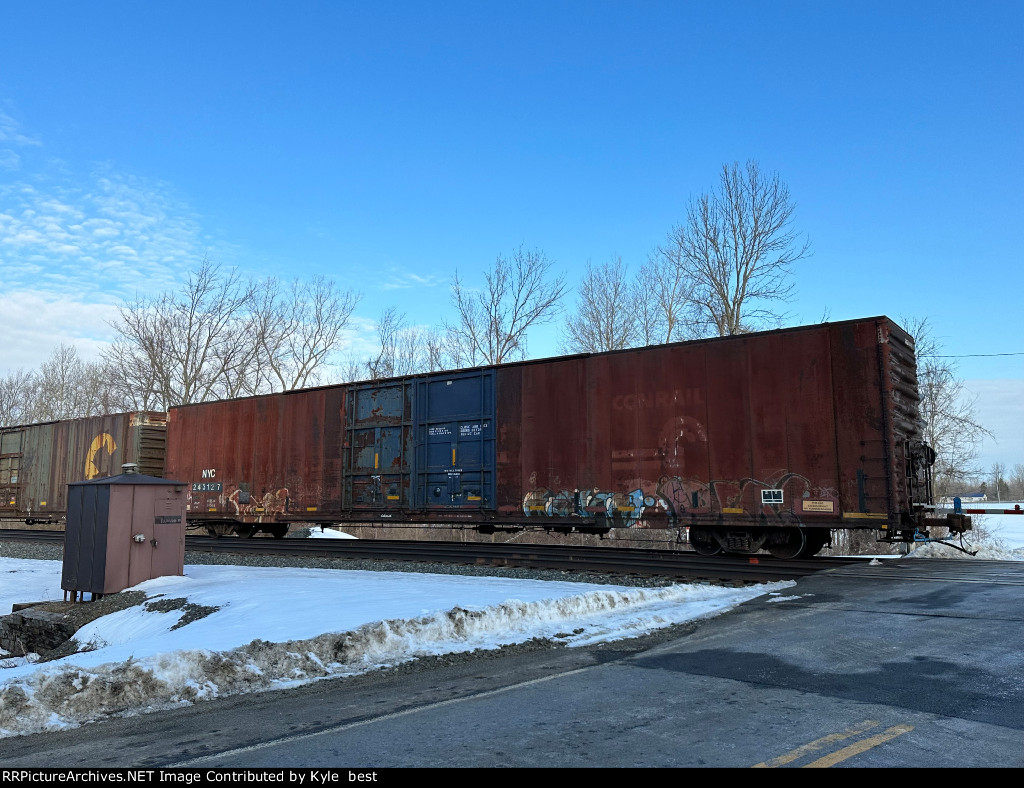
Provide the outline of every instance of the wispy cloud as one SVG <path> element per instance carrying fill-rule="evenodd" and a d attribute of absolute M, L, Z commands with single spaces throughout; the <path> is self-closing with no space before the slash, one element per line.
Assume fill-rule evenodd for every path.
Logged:
<path fill-rule="evenodd" d="M 18 150 L 28 147 L 36 147 L 40 145 L 39 141 L 28 136 L 21 131 L 20 126 L 10 115 L 0 109 L 0 170 L 16 171 L 22 168 L 23 159 Z"/>
<path fill-rule="evenodd" d="M 381 290 L 393 290 L 417 288 L 432 288 L 444 283 L 444 278 L 435 275 L 423 276 L 408 271 L 395 269 L 391 271 L 388 276 L 379 286 Z"/>
<path fill-rule="evenodd" d="M 18 154 L 11 150 L 0 148 L 0 169 L 3 169 L 13 171 L 19 169 L 21 165 L 21 158 Z"/>
<path fill-rule="evenodd" d="M 199 261 L 210 244 L 204 243 L 198 220 L 185 205 L 168 197 L 164 185 L 109 173 L 89 176 L 86 184 L 20 182 L 0 188 L 0 262 L 4 271 L 4 289 L 36 286 L 43 283 L 60 291 L 81 293 L 124 294 L 139 289 L 167 287 L 177 281 L 182 272 Z"/>
<path fill-rule="evenodd" d="M 37 155 L 46 146 L 25 132 L 11 116 L 0 109 L 0 169 L 16 173 L 0 185 L 0 298 L 4 298 L 6 323 L 4 353 L 0 360 L 0 368 L 35 367 L 60 343 L 74 344 L 84 358 L 94 357 L 113 334 L 107 323 L 116 316 L 116 305 L 123 299 L 177 287 L 184 275 L 208 254 L 214 258 L 226 248 L 205 237 L 198 217 L 168 184 L 120 173 L 108 164 L 79 175 L 59 159 Z"/>
<path fill-rule="evenodd" d="M 3 143 L 5 147 L 10 146 L 15 146 L 19 147 L 28 146 L 37 146 L 42 145 L 40 141 L 24 133 L 21 129 L 20 125 L 17 121 L 0 108 L 0 143 Z"/>

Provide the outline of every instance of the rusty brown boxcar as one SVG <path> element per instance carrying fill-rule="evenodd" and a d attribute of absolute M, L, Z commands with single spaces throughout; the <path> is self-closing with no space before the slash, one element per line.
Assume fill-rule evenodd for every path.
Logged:
<path fill-rule="evenodd" d="M 181 406 L 169 410 L 166 474 L 189 483 L 188 517 L 191 524 L 206 524 L 211 534 L 234 533 L 247 537 L 261 530 L 282 538 L 287 533 L 289 521 L 336 522 L 341 516 L 344 385 L 292 391 L 286 393 Z"/>
<path fill-rule="evenodd" d="M 121 474 L 123 464 L 136 464 L 140 473 L 155 476 L 162 476 L 165 448 L 166 414 L 154 412 L 133 412 L 0 428 L 0 517 L 22 519 L 28 522 L 55 522 L 66 514 L 67 484 Z"/>
<path fill-rule="evenodd" d="M 190 482 L 189 520 L 249 535 L 259 529 L 283 536 L 289 522 L 461 523 L 486 531 L 526 528 L 604 532 L 613 527 L 687 528 L 692 545 L 702 553 L 769 551 L 778 556 L 812 555 L 828 542 L 832 528 L 869 528 L 886 538 L 908 540 L 925 524 L 923 508 L 929 501 L 930 450 L 921 441 L 913 338 L 886 317 L 879 317 L 742 335 L 333 386 L 174 408 L 169 412 L 167 475 Z"/>

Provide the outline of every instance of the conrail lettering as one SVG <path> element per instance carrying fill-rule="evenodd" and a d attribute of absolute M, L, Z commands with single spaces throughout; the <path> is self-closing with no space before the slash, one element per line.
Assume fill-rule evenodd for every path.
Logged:
<path fill-rule="evenodd" d="M 685 405 L 693 406 L 706 404 L 702 388 L 692 388 L 667 390 L 615 396 L 612 400 L 612 407 L 616 410 L 628 410 L 632 411 L 650 408 L 667 408 L 672 406 Z"/>

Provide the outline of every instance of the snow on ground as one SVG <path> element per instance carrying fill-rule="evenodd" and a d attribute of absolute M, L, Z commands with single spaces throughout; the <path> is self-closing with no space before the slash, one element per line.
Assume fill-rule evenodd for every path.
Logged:
<path fill-rule="evenodd" d="M 679 584 L 659 589 L 504 578 L 369 571 L 189 565 L 183 577 L 161 577 L 134 587 L 148 597 L 144 603 L 97 619 L 77 632 L 76 640 L 89 650 L 46 663 L 18 657 L 0 660 L 0 726 L 0 737 L 71 727 L 109 715 L 141 713 L 231 694 L 283 688 L 330 677 L 349 676 L 433 655 L 492 649 L 540 638 L 575 646 L 635 636 L 690 620 L 717 615 L 765 593 L 775 597 L 795 583 L 784 582 L 734 589 L 702 584 Z M 18 602 L 62 599 L 61 562 L 0 558 L 0 614 Z M 965 541 L 981 560 L 1024 560 L 1024 516 L 987 514 L 974 517 L 975 529 Z M 938 544 L 922 544 L 910 553 L 915 557 L 968 558 L 965 554 Z M 317 538 L 345 538 L 345 534 L 314 534 Z"/>
<path fill-rule="evenodd" d="M 329 538 L 352 539 L 356 539 L 357 537 L 330 527 L 321 527 L 310 528 L 309 538 Z"/>
<path fill-rule="evenodd" d="M 490 649 L 540 638 L 575 646 L 635 636 L 682 622 L 719 614 L 749 599 L 793 585 L 790 581 L 732 590 L 703 584 L 680 584 L 659 589 L 549 581 L 393 572 L 189 565 L 183 577 L 160 577 L 134 587 L 147 595 L 146 603 L 98 618 L 77 632 L 77 641 L 90 650 L 46 663 L 10 657 L 0 677 L 0 737 L 65 728 L 110 715 L 140 713 L 225 695 L 287 687 L 328 677 L 349 676 L 427 656 Z M 61 562 L 0 558 L 0 611 L 19 601 L 60 599 Z"/>

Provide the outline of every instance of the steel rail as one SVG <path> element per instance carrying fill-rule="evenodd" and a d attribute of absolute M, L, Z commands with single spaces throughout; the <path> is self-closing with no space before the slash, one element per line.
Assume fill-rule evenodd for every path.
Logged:
<path fill-rule="evenodd" d="M 44 530 L 26 529 L 0 528 L 0 541 L 25 542 L 39 544 L 63 544 L 65 533 L 63 530 Z"/>
<path fill-rule="evenodd" d="M 520 568 L 622 576 L 626 575 L 731 582 L 758 582 L 795 579 L 822 571 L 865 561 L 858 557 L 818 558 L 807 560 L 782 560 L 767 556 L 702 556 L 692 551 L 682 550 L 479 542 L 428 542 L 417 540 L 277 539 L 186 536 L 185 551 L 224 554 L 238 554 L 420 563 L 438 563 L 488 567 Z M 63 543 L 64 532 L 2 529 L 0 540 L 46 543 Z"/>

